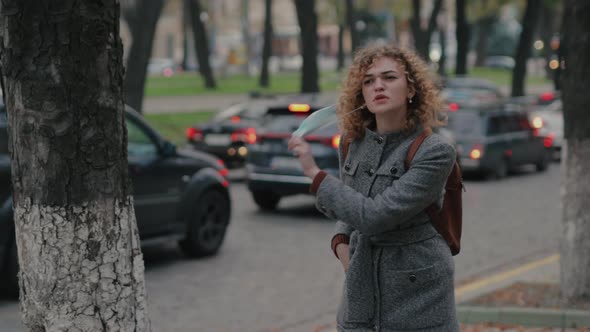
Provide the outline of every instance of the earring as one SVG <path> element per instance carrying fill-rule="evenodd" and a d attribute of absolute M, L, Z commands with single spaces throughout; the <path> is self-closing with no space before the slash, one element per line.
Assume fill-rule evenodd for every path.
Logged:
<path fill-rule="evenodd" d="M 408 100 L 409 104 L 412 104 L 413 101 L 411 96 L 410 98 L 409 96 Z"/>

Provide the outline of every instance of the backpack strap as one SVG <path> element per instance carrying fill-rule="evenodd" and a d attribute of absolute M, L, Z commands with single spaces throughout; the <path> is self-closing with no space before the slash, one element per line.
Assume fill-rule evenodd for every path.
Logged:
<path fill-rule="evenodd" d="M 418 150 L 423 142 L 429 135 L 428 131 L 423 131 L 412 143 L 407 153 L 406 158 L 404 162 L 405 169 L 408 170 L 413 159 Z"/>

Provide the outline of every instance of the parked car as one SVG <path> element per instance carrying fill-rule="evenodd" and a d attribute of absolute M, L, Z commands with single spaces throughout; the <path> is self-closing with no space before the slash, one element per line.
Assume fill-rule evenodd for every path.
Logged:
<path fill-rule="evenodd" d="M 255 142 L 257 137 L 256 129 L 267 110 L 269 100 L 263 99 L 259 100 L 254 100 L 233 105 L 217 114 L 211 121 L 189 127 L 186 132 L 187 141 L 194 149 L 206 152 L 216 156 L 224 161 L 230 168 L 243 166 L 244 162 L 249 150 L 249 146 Z"/>
<path fill-rule="evenodd" d="M 551 150 L 551 155 L 554 160 L 560 160 L 562 148 L 564 124 L 563 116 L 562 101 L 558 99 L 548 105 L 536 109 L 536 110 L 529 113 L 529 117 L 533 127 L 538 131 L 538 135 L 544 137 L 544 143 L 545 147 Z"/>
<path fill-rule="evenodd" d="M 548 166 L 550 158 L 550 151 L 544 145 L 544 138 L 531 126 L 527 112 L 515 110 L 506 110 L 502 103 L 491 103 L 482 105 L 475 103 L 458 104 L 454 111 L 449 112 L 448 128 L 452 131 L 457 141 L 457 147 L 463 172 L 467 173 L 472 172 L 482 173 L 495 178 L 504 178 L 511 169 L 527 164 L 534 164 L 538 171 L 544 171 Z"/>
<path fill-rule="evenodd" d="M 256 143 L 251 146 L 246 162 L 248 188 L 252 195 L 254 202 L 263 210 L 274 210 L 281 199 L 286 196 L 309 193 L 309 187 L 311 180 L 303 174 L 299 162 L 288 149 L 287 144 L 291 134 L 309 114 L 335 102 L 331 100 L 320 100 L 312 96 L 303 96 L 270 106 L 261 126 L 264 130 L 259 132 Z M 319 129 L 304 138 L 310 143 L 312 153 L 319 167 L 332 175 L 338 176 L 339 172 L 338 150 L 340 135 L 336 123 Z"/>
<path fill-rule="evenodd" d="M 484 65 L 485 67 L 502 69 L 509 70 L 513 70 L 513 69 L 515 65 L 515 59 L 509 56 L 487 56 L 484 61 Z"/>
<path fill-rule="evenodd" d="M 128 107 L 125 112 L 128 135 L 128 155 L 129 175 L 132 181 L 133 187 L 135 213 L 142 242 L 163 238 L 178 240 L 181 250 L 190 257 L 198 257 L 216 254 L 222 245 L 230 219 L 231 209 L 230 195 L 228 189 L 227 170 L 221 161 L 207 154 L 196 151 L 177 150 L 175 146 L 163 138 L 132 109 Z M 17 292 L 16 273 L 18 268 L 16 254 L 14 225 L 12 215 L 12 201 L 10 194 L 10 159 L 7 153 L 6 126 L 6 113 L 2 110 L 0 118 L 0 173 L 2 182 L 3 206 L 0 212 L 0 285 L 6 293 L 13 295 Z"/>
<path fill-rule="evenodd" d="M 460 103 L 464 102 L 479 103 L 497 102 L 505 99 L 506 98 L 500 89 L 499 86 L 488 80 L 468 77 L 451 77 L 443 80 L 442 85 L 443 85 L 442 94 L 443 98 L 450 103 Z"/>

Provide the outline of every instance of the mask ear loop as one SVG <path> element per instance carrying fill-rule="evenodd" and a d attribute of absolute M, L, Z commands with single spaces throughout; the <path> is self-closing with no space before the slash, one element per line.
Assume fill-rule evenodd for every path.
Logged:
<path fill-rule="evenodd" d="M 366 108 L 366 104 L 365 104 L 361 105 L 361 106 L 350 111 L 344 114 L 347 115 L 352 114 L 352 113 L 362 109 L 365 108 Z"/>

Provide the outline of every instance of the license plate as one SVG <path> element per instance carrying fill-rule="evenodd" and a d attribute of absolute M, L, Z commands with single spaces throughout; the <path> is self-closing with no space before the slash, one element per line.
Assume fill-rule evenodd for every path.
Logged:
<path fill-rule="evenodd" d="M 230 135 L 218 134 L 207 134 L 204 139 L 206 144 L 214 146 L 225 146 L 230 144 L 231 143 L 231 139 Z"/>
<path fill-rule="evenodd" d="M 271 168 L 276 169 L 280 168 L 284 169 L 301 170 L 302 170 L 300 163 L 297 158 L 287 157 L 273 157 L 271 161 Z"/>

